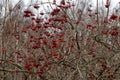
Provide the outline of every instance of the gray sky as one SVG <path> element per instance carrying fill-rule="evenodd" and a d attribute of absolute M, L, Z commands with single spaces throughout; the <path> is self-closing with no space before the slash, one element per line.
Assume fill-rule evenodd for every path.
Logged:
<path fill-rule="evenodd" d="M 119 4 L 117 3 L 120 2 L 120 0 L 111 0 L 111 7 L 110 5 L 111 9 L 111 10 L 117 6 L 115 5 Z M 40 1 L 44 2 L 48 2 L 51 1 L 52 2 L 54 0 L 32 0 L 33 4 L 34 3 L 37 1 L 42 2 Z M 31 0 L 22 0 L 26 6 L 29 5 Z M 90 1 L 93 3 L 93 7 L 96 7 L 96 2 L 97 0 L 87 0 Z M 102 1 L 103 1 L 104 5 L 106 4 L 106 0 L 98 0 L 99 1 L 99 5 L 102 5 Z M 15 4 L 20 0 L 9 0 L 12 1 L 13 4 Z M 48 6 L 49 6 L 49 4 L 45 4 L 44 7 L 44 8 Z M 56 0 L 58 4 L 61 0 Z M 43 7 L 42 5 L 40 9 L 43 10 L 44 10 Z M 75 0 L 70 0 L 73 1 L 77 1 Z M 67 1 L 69 0 L 65 0 Z"/>
<path fill-rule="evenodd" d="M 30 4 L 30 1 L 32 1 L 33 3 L 37 2 L 35 1 L 42 2 L 40 1 L 45 2 L 51 1 L 52 2 L 54 0 L 26 0 L 22 0 L 26 6 Z M 120 3 L 120 0 L 111 0 L 111 8 L 116 7 L 116 5 L 119 1 Z M 14 6 L 16 3 L 19 3 L 17 2 L 21 0 L 8 0 L 11 1 L 11 2 Z M 97 0 L 87 0 L 93 3 L 93 6 L 96 6 L 96 2 Z M 102 3 L 102 1 L 103 1 L 105 6 L 106 0 L 98 0 L 99 1 L 99 5 L 103 4 Z M 56 0 L 58 4 L 61 0 Z M 0 0 L 0 4 L 2 1 L 6 1 L 4 0 Z M 76 0 L 70 0 L 73 1 L 78 1 Z M 69 0 L 65 0 L 67 1 Z M 45 4 L 44 6 L 46 6 Z"/>
<path fill-rule="evenodd" d="M 24 2 L 25 6 L 29 5 L 30 3 L 30 1 L 32 1 L 34 5 L 35 2 L 36 4 L 36 1 L 42 2 L 40 1 L 45 2 L 51 1 L 52 3 L 53 0 L 22 0 Z M 118 3 L 119 1 L 120 3 L 120 0 L 111 0 L 111 9 L 115 8 Z M 44 9 L 45 8 L 47 9 L 47 6 L 49 6 L 49 4 L 44 4 L 44 7 L 43 9 L 43 6 L 40 7 L 40 11 L 41 9 L 44 13 Z M 19 0 L 8 0 L 11 1 L 12 4 L 14 5 L 18 3 L 18 1 L 21 1 Z M 97 6 L 96 5 L 96 1 L 98 0 L 87 0 L 93 3 L 93 7 Z M 103 2 L 105 6 L 106 0 L 102 0 L 99 0 L 99 5 L 103 4 L 102 3 L 102 1 L 103 1 Z M 56 0 L 58 4 L 61 0 Z M 6 1 L 4 0 L 0 0 L 0 4 L 2 1 Z M 71 0 L 74 1 L 76 0 Z"/>
<path fill-rule="evenodd" d="M 111 4 L 114 8 L 118 2 L 120 2 L 120 0 L 111 0 Z M 53 0 L 32 0 L 34 2 L 34 1 L 42 1 L 42 2 L 53 1 Z M 31 0 L 23 0 L 24 1 L 25 5 L 28 5 Z M 19 0 L 9 0 L 12 1 L 12 3 L 16 4 Z M 94 7 L 96 5 L 96 2 L 97 0 L 90 0 L 90 1 L 92 1 L 93 4 L 94 4 Z M 102 2 L 103 1 L 105 4 L 106 0 L 99 0 L 99 4 L 101 4 Z M 60 0 L 56 0 L 58 3 Z M 72 0 L 73 1 L 73 0 Z M 75 1 L 75 0 L 74 0 Z M 89 0 L 88 1 L 89 1 Z"/>

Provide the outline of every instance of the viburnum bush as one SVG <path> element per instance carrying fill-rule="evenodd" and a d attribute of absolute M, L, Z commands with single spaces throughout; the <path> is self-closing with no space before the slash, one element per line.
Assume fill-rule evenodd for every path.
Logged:
<path fill-rule="evenodd" d="M 120 60 L 119 62 L 120 56 L 120 3 L 116 4 L 119 6 L 112 10 L 110 9 L 111 5 L 109 0 L 106 0 L 106 4 L 102 4 L 105 6 L 100 7 L 97 0 L 97 6 L 94 10 L 92 5 L 89 1 L 79 0 L 74 1 L 66 0 L 60 0 L 60 4 L 57 3 L 56 0 L 53 0 L 53 2 L 49 2 L 37 4 L 30 4 L 27 9 L 23 9 L 22 3 L 18 2 L 14 8 L 10 8 L 7 4 L 5 15 L 1 20 L 0 25 L 0 80 L 119 80 L 120 78 Z M 38 11 L 44 4 L 50 4 L 51 11 L 48 7 L 48 9 L 44 11 Z M 52 7 L 53 4 L 56 7 Z M 38 13 L 34 13 L 35 10 Z"/>

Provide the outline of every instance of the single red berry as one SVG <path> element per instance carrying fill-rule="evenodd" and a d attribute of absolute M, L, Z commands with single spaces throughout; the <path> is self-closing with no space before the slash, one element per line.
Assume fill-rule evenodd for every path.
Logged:
<path fill-rule="evenodd" d="M 39 9 L 40 6 L 36 5 L 34 7 L 35 9 Z"/>

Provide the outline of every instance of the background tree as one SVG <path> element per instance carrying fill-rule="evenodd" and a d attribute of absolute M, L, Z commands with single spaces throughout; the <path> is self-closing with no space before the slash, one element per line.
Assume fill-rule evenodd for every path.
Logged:
<path fill-rule="evenodd" d="M 77 1 L 61 0 L 59 5 L 55 0 L 52 2 L 48 2 L 39 4 L 35 3 L 35 4 L 31 3 L 25 10 L 23 4 L 21 1 L 16 4 L 14 8 L 9 6 L 7 9 L 9 9 L 7 13 L 2 19 L 1 30 L 0 34 L 1 34 L 0 41 L 1 39 L 1 47 L 0 66 L 1 64 L 0 71 L 0 76 L 1 80 L 10 80 L 8 79 L 15 80 L 80 80 L 78 79 L 85 80 L 95 80 L 108 79 L 112 80 L 115 79 L 119 79 L 119 69 L 120 65 L 119 60 L 120 54 L 119 56 L 120 50 L 120 26 L 119 28 L 120 17 L 119 10 L 120 12 L 119 6 L 112 11 L 112 14 L 110 11 L 110 3 L 106 2 L 103 7 L 100 7 L 97 0 L 97 6 L 95 10 L 92 6 L 92 3 L 88 2 L 87 0 L 83 1 Z M 49 4 L 52 11 L 50 10 L 44 11 L 40 11 L 39 8 L 44 4 Z M 37 14 L 33 12 L 36 10 Z M 52 7 L 53 4 L 56 7 Z"/>

